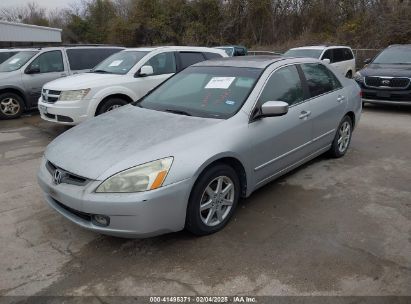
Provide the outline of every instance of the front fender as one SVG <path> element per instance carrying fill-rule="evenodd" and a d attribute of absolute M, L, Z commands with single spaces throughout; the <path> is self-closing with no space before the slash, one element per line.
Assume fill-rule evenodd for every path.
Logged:
<path fill-rule="evenodd" d="M 127 96 L 133 101 L 138 99 L 139 98 L 137 93 L 130 89 L 126 87 L 122 86 L 108 86 L 108 87 L 98 91 L 94 96 L 93 94 L 88 110 L 88 116 L 94 116 L 95 113 L 101 101 L 108 97 L 112 95 L 118 95 L 118 94 Z"/>

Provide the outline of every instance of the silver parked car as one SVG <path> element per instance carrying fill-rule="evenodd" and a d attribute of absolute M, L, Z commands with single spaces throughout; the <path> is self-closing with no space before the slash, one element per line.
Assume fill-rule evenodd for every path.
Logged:
<path fill-rule="evenodd" d="M 219 59 L 199 63 L 178 73 L 139 101 L 85 122 L 61 135 L 48 146 L 38 174 L 39 183 L 50 206 L 67 218 L 82 227 L 106 234 L 130 237 L 146 237 L 186 229 L 198 235 L 213 233 L 223 228 L 234 213 L 240 197 L 248 197 L 258 188 L 326 151 L 333 157 L 343 157 L 349 146 L 352 132 L 359 120 L 361 112 L 360 89 L 354 81 L 337 74 L 319 60 L 304 58 L 291 58 L 258 56 Z"/>

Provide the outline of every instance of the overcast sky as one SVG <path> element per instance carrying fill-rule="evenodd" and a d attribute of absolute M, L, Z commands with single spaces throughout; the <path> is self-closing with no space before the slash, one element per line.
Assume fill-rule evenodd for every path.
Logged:
<path fill-rule="evenodd" d="M 14 0 L 10 1 L 4 0 L 0 0 L 0 7 L 7 7 L 24 6 L 28 3 L 36 2 L 40 7 L 43 7 L 47 9 L 61 8 L 68 7 L 69 4 L 79 2 L 79 0 Z"/>

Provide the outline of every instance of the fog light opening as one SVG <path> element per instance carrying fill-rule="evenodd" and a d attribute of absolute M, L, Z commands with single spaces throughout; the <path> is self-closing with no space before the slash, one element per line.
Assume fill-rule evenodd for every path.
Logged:
<path fill-rule="evenodd" d="M 93 215 L 92 217 L 92 221 L 94 225 L 105 227 L 109 225 L 110 223 L 110 218 L 108 216 L 102 215 Z"/>

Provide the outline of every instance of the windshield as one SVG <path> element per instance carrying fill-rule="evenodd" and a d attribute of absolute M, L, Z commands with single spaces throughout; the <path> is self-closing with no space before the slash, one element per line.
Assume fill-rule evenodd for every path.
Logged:
<path fill-rule="evenodd" d="M 125 74 L 139 61 L 149 52 L 143 51 L 122 51 L 117 53 L 116 53 L 106 59 L 97 65 L 91 72 L 98 73 L 121 74 Z"/>
<path fill-rule="evenodd" d="M 409 48 L 389 48 L 384 50 L 374 59 L 373 63 L 378 64 L 411 64 L 411 49 Z"/>
<path fill-rule="evenodd" d="M 251 68 L 223 67 L 189 67 L 171 78 L 155 90 L 140 101 L 137 105 L 142 107 L 156 110 L 173 112 L 179 114 L 192 116 L 218 118 L 228 118 L 233 115 L 240 109 L 253 88 L 262 71 L 261 69 Z"/>
<path fill-rule="evenodd" d="M 0 72 L 9 72 L 14 71 L 19 69 L 27 63 L 34 55 L 38 53 L 38 51 L 21 51 L 9 58 L 1 64 L 0 65 Z"/>
<path fill-rule="evenodd" d="M 4 52 L 0 52 L 0 64 L 3 63 L 3 62 L 17 53 L 19 52 L 17 51 L 2 51 Z"/>
<path fill-rule="evenodd" d="M 288 57 L 306 57 L 319 59 L 321 55 L 323 50 L 319 49 L 291 49 L 289 50 L 283 54 L 283 56 Z"/>

